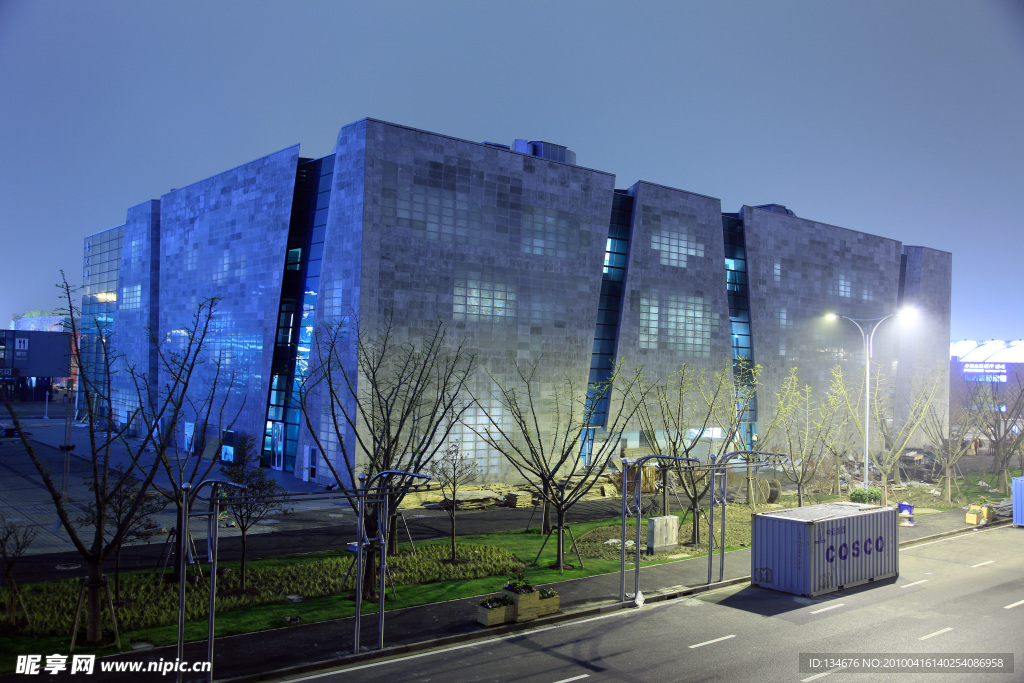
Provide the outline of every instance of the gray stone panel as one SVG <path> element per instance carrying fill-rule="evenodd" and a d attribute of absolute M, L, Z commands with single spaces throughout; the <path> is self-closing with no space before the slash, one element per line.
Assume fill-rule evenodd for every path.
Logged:
<path fill-rule="evenodd" d="M 840 363 L 848 377 L 860 379 L 864 372 L 863 337 L 853 324 L 845 320 L 826 321 L 824 316 L 830 312 L 858 319 L 880 318 L 897 311 L 901 246 L 898 241 L 745 205 L 742 212 L 746 243 L 754 361 L 763 368 L 762 379 L 767 388 L 759 394 L 759 423 L 764 426 L 771 418 L 772 393 L 792 367 L 798 367 L 800 379 L 822 393 L 828 389 L 831 369 Z M 898 327 L 893 320 L 883 323 L 875 337 L 873 363 L 885 366 L 893 359 L 893 333 Z"/>
<path fill-rule="evenodd" d="M 136 386 L 128 371 L 151 378 L 157 377 L 157 360 L 149 330 L 155 333 L 158 327 L 160 263 L 159 259 L 160 201 L 151 200 L 128 209 L 122 244 L 115 330 L 112 343 L 118 353 L 123 354 L 112 382 L 115 395 L 115 411 L 120 422 L 131 412 L 139 408 Z M 140 428 L 137 423 L 132 429 L 136 434 Z"/>
<path fill-rule="evenodd" d="M 186 329 L 204 299 L 219 297 L 212 334 L 205 350 L 209 362 L 202 367 L 199 387 L 211 380 L 215 360 L 221 360 L 223 372 L 233 375 L 234 383 L 225 415 L 231 415 L 246 401 L 234 430 L 258 436 L 263 434 L 270 372 L 298 157 L 298 146 L 294 146 L 164 195 L 162 200 L 159 291 L 160 295 L 159 335 L 172 347 L 180 348 L 183 340 L 178 330 Z"/>
<path fill-rule="evenodd" d="M 644 366 L 652 377 L 666 377 L 686 364 L 714 370 L 727 366 L 731 359 L 729 312 L 723 263 L 724 251 L 720 200 L 641 181 L 629 190 L 635 201 L 617 355 L 620 360 L 631 366 Z"/>

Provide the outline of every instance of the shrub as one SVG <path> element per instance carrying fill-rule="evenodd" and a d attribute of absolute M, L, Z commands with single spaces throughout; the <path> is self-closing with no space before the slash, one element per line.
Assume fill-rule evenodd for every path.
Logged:
<path fill-rule="evenodd" d="M 850 492 L 850 498 L 852 502 L 872 504 L 881 504 L 882 500 L 882 491 L 877 487 L 871 487 L 865 491 L 862 489 L 855 489 Z"/>
<path fill-rule="evenodd" d="M 504 606 L 508 606 L 513 604 L 512 599 L 504 595 L 499 595 L 495 596 L 489 596 L 477 604 L 482 607 L 489 609 Z"/>

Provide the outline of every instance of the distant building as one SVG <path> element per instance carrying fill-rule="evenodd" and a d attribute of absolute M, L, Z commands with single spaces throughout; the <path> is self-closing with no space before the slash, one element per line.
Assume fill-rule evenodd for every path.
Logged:
<path fill-rule="evenodd" d="M 67 316 L 59 312 L 30 311 L 15 316 L 8 329 L 22 331 L 37 331 L 60 332 L 66 331 Z"/>
<path fill-rule="evenodd" d="M 950 346 L 950 402 L 949 413 L 951 420 L 956 421 L 965 409 L 969 408 L 978 387 L 983 384 L 991 390 L 992 410 L 1005 413 L 1024 387 L 1024 340 L 1007 341 L 993 340 L 981 342 L 970 340 L 953 341 Z M 1024 428 L 1018 424 L 1016 430 Z"/>
<path fill-rule="evenodd" d="M 557 144 L 517 140 L 511 145 L 471 142 L 366 118 L 341 129 L 334 153 L 319 159 L 302 158 L 296 145 L 130 208 L 124 224 L 85 238 L 83 330 L 103 330 L 139 369 L 159 373 L 145 330 L 170 341 L 204 296 L 222 297 L 210 352 L 237 373 L 235 405 L 246 404 L 235 430 L 259 435 L 272 466 L 326 482 L 330 481 L 293 400 L 297 368 L 307 359 L 315 325 L 344 320 L 374 326 L 392 312 L 402 334 L 414 339 L 438 319 L 445 321 L 498 379 L 511 380 L 508 354 L 525 361 L 542 357 L 555 371 L 594 381 L 606 377 L 615 361 L 645 365 L 652 374 L 664 376 L 686 363 L 717 369 L 741 358 L 762 365 L 769 393 L 792 365 L 799 366 L 803 381 L 826 388 L 834 364 L 848 364 L 851 376 L 863 371 L 863 340 L 847 321 L 824 322 L 829 310 L 854 318 L 881 318 L 910 303 L 924 314 L 915 332 L 899 331 L 887 322 L 875 337 L 875 364 L 896 373 L 903 391 L 927 375 L 948 372 L 951 254 L 806 219 L 779 205 L 747 206 L 723 215 L 720 199 L 641 181 L 618 190 L 615 175 L 577 165 L 575 153 Z M 463 452 L 474 456 L 487 477 L 507 477 L 505 464 L 467 429 L 459 433 Z M 762 400 L 761 415 L 752 412 L 742 438 L 749 445 L 770 402 Z M 131 392 L 122 391 L 115 406 L 121 417 L 131 408 Z M 627 446 L 639 445 L 638 431 L 626 435 Z"/>

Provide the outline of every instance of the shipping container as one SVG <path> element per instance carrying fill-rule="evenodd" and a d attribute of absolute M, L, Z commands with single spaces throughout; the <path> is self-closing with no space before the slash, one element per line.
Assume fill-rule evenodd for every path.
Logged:
<path fill-rule="evenodd" d="M 1024 527 L 1024 477 L 1017 477 L 1012 480 L 1011 498 L 1012 504 L 1012 521 L 1014 526 L 1020 526 Z"/>
<path fill-rule="evenodd" d="M 876 580 L 898 576 L 898 515 L 894 508 L 848 502 L 840 502 L 761 513 L 752 516 L 751 584 L 762 587 L 810 597 Z"/>

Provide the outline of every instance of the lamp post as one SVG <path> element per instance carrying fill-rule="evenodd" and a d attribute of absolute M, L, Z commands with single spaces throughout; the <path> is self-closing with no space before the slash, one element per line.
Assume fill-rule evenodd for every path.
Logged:
<path fill-rule="evenodd" d="M 876 331 L 883 322 L 895 317 L 910 317 L 913 313 L 914 309 L 903 309 L 903 310 L 880 318 L 868 319 L 857 319 L 843 315 L 831 313 L 826 315 L 826 319 L 833 320 L 840 318 L 850 321 L 856 326 L 861 334 L 864 346 L 865 360 L 864 409 L 864 421 L 863 425 L 864 439 L 864 458 L 863 485 L 865 492 L 869 487 L 868 481 L 870 460 L 869 437 L 870 403 L 870 369 L 873 350 L 873 339 Z M 868 333 L 863 324 L 872 324 Z"/>

